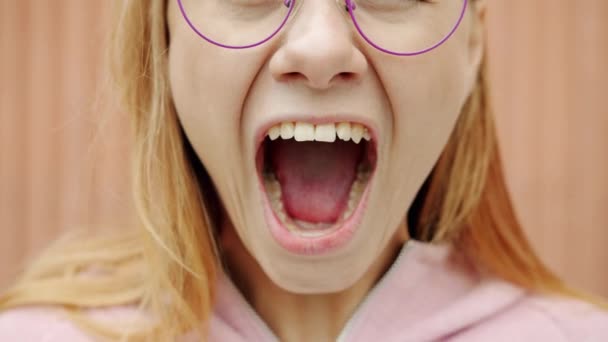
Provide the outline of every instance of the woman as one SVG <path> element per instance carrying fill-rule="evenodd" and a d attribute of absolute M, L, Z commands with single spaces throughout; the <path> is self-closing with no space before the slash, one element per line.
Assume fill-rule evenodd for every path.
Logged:
<path fill-rule="evenodd" d="M 388 341 L 546 341 L 608 340 L 608 315 L 596 304 L 566 286 L 542 264 L 531 249 L 514 214 L 504 183 L 488 99 L 484 66 L 484 0 L 421 1 L 236 0 L 232 1 L 159 0 L 123 2 L 114 39 L 115 74 L 134 122 L 134 192 L 142 229 L 117 236 L 65 238 L 46 251 L 0 299 L 0 340 L 37 341 L 89 341 L 98 338 L 159 341 L 368 341 L 378 338 Z"/>

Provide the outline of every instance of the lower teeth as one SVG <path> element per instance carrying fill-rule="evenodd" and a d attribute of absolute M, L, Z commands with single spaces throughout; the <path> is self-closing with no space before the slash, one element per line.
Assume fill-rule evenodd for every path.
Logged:
<path fill-rule="evenodd" d="M 309 237 L 313 237 L 323 235 L 331 228 L 340 226 L 347 219 L 351 216 L 360 200 L 371 175 L 371 168 L 359 164 L 356 178 L 351 187 L 346 209 L 342 214 L 339 220 L 335 223 L 315 223 L 297 220 L 291 218 L 286 213 L 281 196 L 281 187 L 273 172 L 264 172 L 263 176 L 266 190 L 271 205 L 278 218 L 289 231 L 297 233 L 302 236 Z"/>

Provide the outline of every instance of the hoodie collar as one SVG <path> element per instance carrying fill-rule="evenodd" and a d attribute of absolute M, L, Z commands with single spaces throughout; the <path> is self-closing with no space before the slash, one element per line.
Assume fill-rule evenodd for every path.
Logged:
<path fill-rule="evenodd" d="M 384 341 L 428 341 L 440 339 L 479 321 L 492 314 L 514 303 L 524 295 L 522 290 L 507 283 L 496 279 L 482 277 L 448 244 L 436 245 L 410 240 L 402 248 L 398 256 L 389 269 L 361 302 L 339 336 L 337 341 L 369 341 L 382 337 Z M 278 339 L 245 299 L 227 275 L 223 272 L 218 278 L 216 300 L 210 324 L 210 341 L 278 341 Z"/>

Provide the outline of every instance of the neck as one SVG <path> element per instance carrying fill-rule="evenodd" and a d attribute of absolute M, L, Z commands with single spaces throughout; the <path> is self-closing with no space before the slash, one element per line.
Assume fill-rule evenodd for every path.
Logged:
<path fill-rule="evenodd" d="M 390 267 L 397 256 L 403 244 L 408 238 L 406 225 L 400 227 L 379 257 L 357 282 L 352 286 L 340 292 L 320 294 L 299 294 L 286 291 L 272 282 L 242 244 L 231 224 L 225 224 L 222 230 L 222 244 L 226 263 L 234 282 L 249 303 L 261 318 L 281 341 L 295 342 L 304 341 L 335 341 L 347 322 L 364 298 L 382 276 Z"/>

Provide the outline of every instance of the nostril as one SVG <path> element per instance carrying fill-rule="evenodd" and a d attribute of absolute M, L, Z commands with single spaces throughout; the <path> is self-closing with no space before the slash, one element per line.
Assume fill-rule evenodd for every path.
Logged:
<path fill-rule="evenodd" d="M 302 73 L 298 72 L 287 72 L 280 76 L 280 81 L 287 82 L 291 82 L 301 80 L 306 80 L 306 78 Z"/>
<path fill-rule="evenodd" d="M 355 73 L 349 72 L 341 72 L 335 77 L 338 79 L 342 81 L 351 81 L 355 79 L 356 77 Z"/>
<path fill-rule="evenodd" d="M 324 88 L 329 86 L 333 83 L 349 83 L 355 81 L 357 78 L 357 73 L 349 72 L 340 72 L 324 83 L 316 84 L 312 85 L 315 87 L 319 87 Z M 288 72 L 279 76 L 279 82 L 285 82 L 290 83 L 295 82 L 302 81 L 310 83 L 312 81 L 303 74 L 299 72 Z"/>

